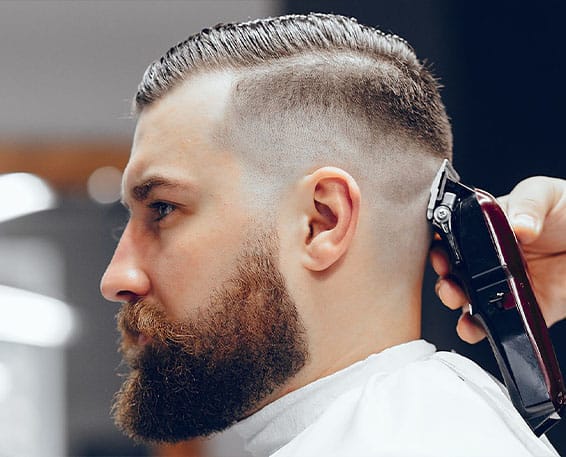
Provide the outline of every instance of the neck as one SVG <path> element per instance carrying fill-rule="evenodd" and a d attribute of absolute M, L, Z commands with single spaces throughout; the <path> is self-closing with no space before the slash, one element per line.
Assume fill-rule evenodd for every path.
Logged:
<path fill-rule="evenodd" d="M 421 313 L 420 292 L 419 288 L 419 295 L 407 297 L 383 297 L 379 300 L 360 302 L 345 305 L 335 316 L 332 321 L 319 328 L 313 337 L 312 359 L 312 378 L 322 377 L 344 368 L 375 353 L 378 353 L 388 348 L 420 338 L 421 330 Z"/>
<path fill-rule="evenodd" d="M 367 282 L 365 288 L 347 288 L 348 293 L 341 293 L 337 290 L 319 294 L 318 306 L 311 307 L 312 311 L 303 315 L 307 328 L 309 351 L 309 359 L 306 366 L 301 371 L 264 403 L 264 405 L 288 393 L 345 368 L 371 355 L 400 344 L 419 339 L 421 332 L 421 282 L 409 289 L 405 284 L 397 289 L 391 287 L 387 289 L 376 285 L 368 289 Z"/>

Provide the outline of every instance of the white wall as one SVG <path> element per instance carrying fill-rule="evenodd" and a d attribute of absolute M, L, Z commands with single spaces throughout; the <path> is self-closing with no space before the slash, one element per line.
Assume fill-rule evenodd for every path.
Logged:
<path fill-rule="evenodd" d="M 0 137 L 27 135 L 70 136 L 129 135 L 134 124 L 128 118 L 130 100 L 147 65 L 174 44 L 205 27 L 220 23 L 279 14 L 279 0 L 273 0 L 107 1 L 27 1 L 0 1 Z"/>

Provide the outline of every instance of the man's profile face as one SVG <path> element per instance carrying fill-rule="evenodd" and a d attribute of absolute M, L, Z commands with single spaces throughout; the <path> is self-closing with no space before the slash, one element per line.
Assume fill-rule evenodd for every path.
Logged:
<path fill-rule="evenodd" d="M 219 431 L 249 413 L 276 389 L 301 369 L 307 357 L 304 329 L 277 265 L 278 248 L 275 230 L 251 212 L 241 177 L 241 167 L 233 154 L 216 146 L 212 137 L 217 123 L 221 121 L 230 86 L 230 77 L 209 75 L 180 86 L 142 112 L 137 127 L 131 156 L 124 175 L 123 198 L 130 211 L 130 219 L 100 286 L 106 299 L 125 303 L 118 317 L 122 338 L 121 351 L 132 369 L 116 398 L 114 410 L 117 423 L 132 437 L 151 441 L 178 441 Z"/>

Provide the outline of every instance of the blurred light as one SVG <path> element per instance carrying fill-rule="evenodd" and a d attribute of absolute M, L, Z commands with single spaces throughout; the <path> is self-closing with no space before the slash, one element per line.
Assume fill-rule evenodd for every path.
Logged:
<path fill-rule="evenodd" d="M 114 203 L 120 199 L 122 173 L 117 168 L 109 166 L 96 169 L 91 175 L 88 180 L 87 185 L 88 192 L 91 198 L 99 203 L 105 204 Z"/>
<path fill-rule="evenodd" d="M 44 180 L 35 175 L 27 173 L 10 173 L 0 175 L 0 222 L 8 220 L 32 213 L 53 208 L 56 204 L 56 197 L 54 193 Z"/>
<path fill-rule="evenodd" d="M 61 301 L 35 293 L 0 285 L 0 341 L 33 345 L 45 347 L 59 346 L 65 343 L 71 337 L 74 327 L 74 316 L 70 306 Z"/>

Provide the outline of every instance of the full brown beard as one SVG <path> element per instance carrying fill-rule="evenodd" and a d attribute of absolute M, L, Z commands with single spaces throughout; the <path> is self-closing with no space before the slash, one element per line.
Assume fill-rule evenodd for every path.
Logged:
<path fill-rule="evenodd" d="M 284 280 L 276 264 L 277 243 L 274 236 L 267 233 L 249 240 L 243 248 L 233 275 L 218 289 L 211 294 L 209 305 L 199 311 L 195 318 L 178 321 L 169 320 L 160 305 L 143 301 L 123 306 L 117 317 L 122 337 L 120 348 L 126 362 L 132 369 L 115 398 L 113 412 L 116 424 L 131 438 L 149 443 L 176 442 L 210 434 L 225 429 L 251 412 L 268 396 L 287 381 L 303 367 L 308 357 L 304 328 L 294 303 L 287 292 Z M 142 346 L 136 344 L 139 333 L 151 337 L 149 344 Z"/>

